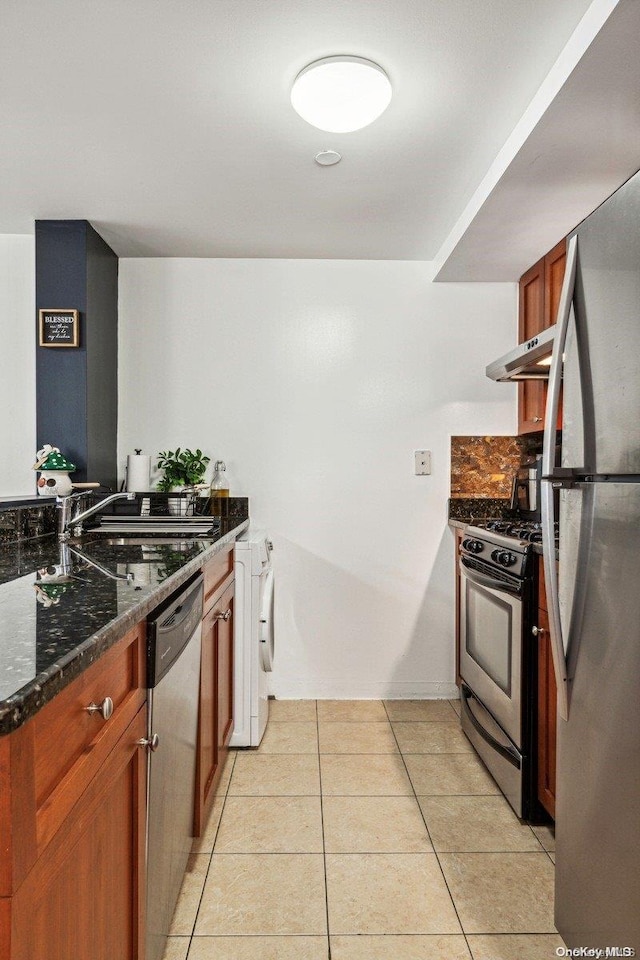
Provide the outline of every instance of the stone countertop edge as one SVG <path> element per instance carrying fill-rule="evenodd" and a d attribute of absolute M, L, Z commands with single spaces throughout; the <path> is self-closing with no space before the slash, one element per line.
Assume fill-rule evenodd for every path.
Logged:
<path fill-rule="evenodd" d="M 195 557 L 173 574 L 152 594 L 146 597 L 137 605 L 115 618 L 57 661 L 47 670 L 38 675 L 19 691 L 0 703 L 0 737 L 13 732 L 33 716 L 73 680 L 98 659 L 143 619 L 223 548 L 235 540 L 249 525 L 249 518 L 242 521 L 202 553 Z"/>
<path fill-rule="evenodd" d="M 451 519 L 449 517 L 448 522 L 449 527 L 457 529 L 464 530 L 467 526 L 471 525 L 471 521 L 467 520 Z"/>
<path fill-rule="evenodd" d="M 461 520 L 448 518 L 448 524 L 450 528 L 455 529 L 464 530 L 469 526 L 473 526 L 473 522 L 469 520 Z M 538 543 L 531 544 L 533 553 L 543 557 L 543 549 L 542 544 Z M 556 560 L 559 560 L 559 553 L 556 549 Z"/>
<path fill-rule="evenodd" d="M 18 508 L 44 506 L 50 504 L 55 506 L 55 498 L 45 498 L 35 494 L 30 496 L 29 495 L 19 496 L 0 497 L 0 511 Z"/>

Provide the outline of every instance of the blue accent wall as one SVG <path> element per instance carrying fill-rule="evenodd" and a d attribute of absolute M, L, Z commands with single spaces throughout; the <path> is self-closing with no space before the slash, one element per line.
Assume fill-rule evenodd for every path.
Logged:
<path fill-rule="evenodd" d="M 78 309 L 80 313 L 80 346 L 76 348 L 60 348 L 36 347 L 37 444 L 53 443 L 78 467 L 71 479 L 97 481 L 116 489 L 117 477 L 117 346 L 118 257 L 86 220 L 36 221 L 36 339 L 37 335 L 37 311 L 42 308 Z"/>

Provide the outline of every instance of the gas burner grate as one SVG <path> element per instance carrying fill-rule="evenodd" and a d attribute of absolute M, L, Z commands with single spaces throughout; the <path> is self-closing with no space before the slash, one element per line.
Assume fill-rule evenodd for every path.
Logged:
<path fill-rule="evenodd" d="M 542 528 L 540 523 L 535 521 L 509 520 L 500 519 L 496 520 L 485 521 L 477 524 L 478 528 L 493 532 L 525 542 L 536 543 L 542 543 Z M 556 522 L 555 527 L 555 533 L 556 543 L 558 540 L 558 525 Z"/>
<path fill-rule="evenodd" d="M 476 524 L 480 528 L 485 529 L 499 533 L 505 534 L 509 534 L 514 525 L 513 521 L 501 520 L 493 520 L 491 521 L 483 522 Z"/>

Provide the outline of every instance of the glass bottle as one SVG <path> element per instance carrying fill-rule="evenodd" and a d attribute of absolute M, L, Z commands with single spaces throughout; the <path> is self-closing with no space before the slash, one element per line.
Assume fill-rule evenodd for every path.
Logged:
<path fill-rule="evenodd" d="M 229 484 L 226 475 L 226 466 L 223 461 L 217 460 L 214 466 L 214 472 L 210 487 L 210 507 L 211 515 L 216 516 L 222 516 L 223 510 L 223 506 L 221 500 L 229 497 Z"/>

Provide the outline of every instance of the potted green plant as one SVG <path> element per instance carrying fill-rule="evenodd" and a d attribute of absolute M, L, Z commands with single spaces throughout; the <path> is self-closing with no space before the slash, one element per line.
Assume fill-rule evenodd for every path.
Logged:
<path fill-rule="evenodd" d="M 179 446 L 175 451 L 163 451 L 158 454 L 158 468 L 163 470 L 163 475 L 158 484 L 158 490 L 162 492 L 194 491 L 197 486 L 202 483 L 210 458 L 204 455 L 199 448 L 194 452 L 189 449 L 182 450 Z M 169 512 L 179 515 L 187 513 L 190 501 L 184 498 L 169 498 Z"/>

